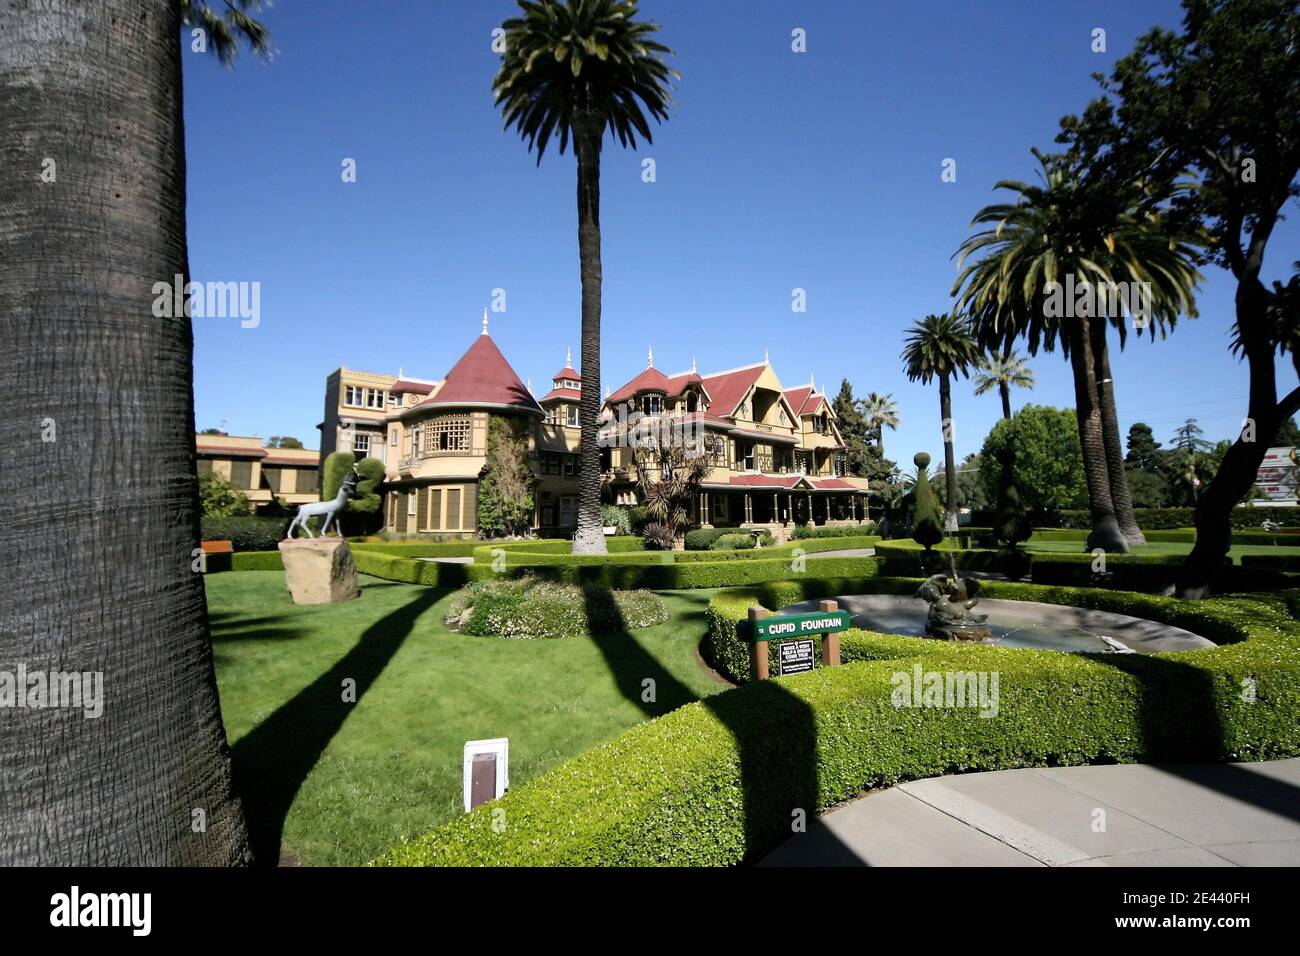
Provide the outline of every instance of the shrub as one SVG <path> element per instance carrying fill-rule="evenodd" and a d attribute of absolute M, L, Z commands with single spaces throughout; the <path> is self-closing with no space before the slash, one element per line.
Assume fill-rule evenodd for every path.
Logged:
<path fill-rule="evenodd" d="M 718 537 L 709 545 L 709 550 L 713 551 L 734 550 L 746 550 L 755 548 L 755 539 L 753 535 L 744 532 L 724 534 Z"/>
<path fill-rule="evenodd" d="M 231 540 L 234 552 L 249 551 L 274 551 L 283 538 L 291 519 L 284 517 L 268 517 L 247 515 L 213 517 L 205 516 L 201 518 L 201 535 L 203 540 Z"/>
<path fill-rule="evenodd" d="M 554 639 L 612 633 L 661 623 L 669 618 L 663 599 L 647 591 L 612 592 L 596 586 L 581 587 L 551 582 L 530 575 L 516 579 L 499 578 L 471 583 L 454 597 L 447 614 L 447 624 L 458 626 L 466 634 L 521 639 Z"/>
<path fill-rule="evenodd" d="M 633 529 L 631 516 L 627 509 L 620 506 L 606 505 L 601 508 L 602 525 L 615 528 L 615 535 L 624 536 L 631 535 Z"/>
<path fill-rule="evenodd" d="M 854 537 L 874 534 L 877 528 L 874 521 L 864 521 L 857 524 L 829 526 L 797 525 L 789 535 L 790 540 L 805 540 L 840 537 Z"/>
<path fill-rule="evenodd" d="M 223 476 L 210 471 L 198 475 L 201 512 L 202 516 L 216 518 L 247 515 L 251 513 L 251 506 L 247 496 L 237 489 Z"/>
<path fill-rule="evenodd" d="M 707 550 L 715 540 L 725 534 L 733 532 L 737 529 L 723 528 L 711 528 L 707 529 L 697 529 L 687 532 L 685 536 L 685 548 L 690 551 Z"/>
<path fill-rule="evenodd" d="M 1184 626 L 1231 646 L 1161 655 L 1108 655 L 1106 659 L 852 632 L 841 635 L 841 649 L 855 655 L 846 666 L 751 684 L 690 704 L 644 724 L 381 856 L 381 865 L 724 865 L 757 860 L 788 837 L 792 810 L 825 809 L 866 789 L 948 772 L 1097 762 L 1254 760 L 1300 753 L 1300 637 L 1288 609 L 1300 604 L 1300 592 L 1269 598 L 1183 602 L 1151 597 L 992 582 L 992 595 L 1100 607 Z M 918 664 L 930 670 L 988 671 L 1000 673 L 999 715 L 987 720 L 974 708 L 902 708 L 893 706 L 894 675 Z M 794 589 L 783 585 L 715 595 L 710 607 L 730 601 L 734 627 L 750 602 L 786 601 Z M 493 827 L 496 809 L 507 811 L 509 827 Z M 1241 693 L 1248 679 L 1254 694 Z"/>

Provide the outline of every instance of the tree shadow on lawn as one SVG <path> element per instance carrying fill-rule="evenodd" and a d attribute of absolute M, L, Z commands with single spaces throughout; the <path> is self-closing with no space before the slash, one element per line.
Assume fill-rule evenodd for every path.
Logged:
<path fill-rule="evenodd" d="M 285 818 L 302 784 L 356 705 L 343 700 L 343 680 L 354 679 L 358 703 L 403 644 L 421 615 L 448 593 L 447 589 L 423 588 L 410 601 L 376 621 L 363 632 L 353 647 L 325 672 L 231 747 L 235 785 L 245 810 L 256 866 L 277 866 Z"/>
<path fill-rule="evenodd" d="M 743 862 L 753 864 L 791 836 L 797 835 L 793 825 L 800 816 L 811 831 L 817 814 L 819 793 L 816 722 L 811 707 L 776 680 L 759 681 L 700 699 L 657 660 L 631 634 L 609 590 L 589 583 L 583 589 L 585 609 L 589 626 L 621 693 L 652 719 L 697 699 L 725 725 L 734 739 L 738 754 L 743 805 L 745 844 Z M 863 863 L 860 858 L 823 828 L 817 827 L 818 858 L 838 864 Z M 646 701 L 646 679 L 654 680 L 655 700 Z"/>

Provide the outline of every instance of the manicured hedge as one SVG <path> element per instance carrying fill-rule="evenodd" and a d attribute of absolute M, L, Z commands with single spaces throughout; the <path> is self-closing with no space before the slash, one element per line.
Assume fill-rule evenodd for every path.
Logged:
<path fill-rule="evenodd" d="M 246 552 L 235 552 L 231 557 L 231 570 L 238 571 L 269 570 L 283 570 L 283 566 L 280 553 L 277 551 Z"/>
<path fill-rule="evenodd" d="M 201 517 L 201 536 L 203 540 L 231 540 L 234 552 L 275 550 L 279 541 L 283 539 L 292 517 L 279 517 L 243 515 L 227 517 Z"/>
<path fill-rule="evenodd" d="M 1244 555 L 1241 559 L 1241 565 L 1245 568 L 1258 568 L 1279 571 L 1300 572 L 1300 555 Z"/>
<path fill-rule="evenodd" d="M 825 526 L 807 525 L 797 525 L 789 536 L 791 541 L 840 537 L 858 537 L 875 534 L 876 526 L 874 520 L 847 525 L 829 525 Z"/>
<path fill-rule="evenodd" d="M 464 564 L 424 561 L 363 548 L 354 548 L 352 553 L 355 566 L 359 572 L 388 580 L 434 587 L 461 587 L 471 579 L 470 571 L 472 566 Z"/>
<path fill-rule="evenodd" d="M 1263 520 L 1271 520 L 1287 527 L 1300 527 L 1300 508 L 1294 507 L 1236 507 L 1231 511 L 1230 518 L 1232 528 L 1243 530 L 1259 530 Z M 1143 530 L 1180 529 L 1195 527 L 1194 511 L 1190 508 L 1160 508 L 1156 509 L 1135 509 L 1135 516 L 1139 525 Z M 1090 512 L 1083 510 L 1068 510 L 1060 513 L 1060 526 L 1064 528 L 1091 528 Z"/>
<path fill-rule="evenodd" d="M 375 861 L 383 865 L 723 865 L 756 860 L 791 835 L 792 813 L 818 811 L 867 789 L 949 772 L 1101 762 L 1255 760 L 1300 754 L 1300 634 L 1288 608 L 1300 605 L 1300 592 L 1257 599 L 1214 599 L 1192 603 L 1133 594 L 998 584 L 992 594 L 1139 614 L 1193 630 L 1229 646 L 1160 655 L 1087 656 L 858 633 L 841 637 L 842 654 L 857 656 L 846 666 L 745 685 L 647 722 L 413 841 L 405 842 Z M 989 671 L 999 675 L 999 713 L 990 719 L 971 707 L 902 709 L 891 702 L 897 673 L 909 673 L 916 664 L 930 671 Z M 741 614 L 752 599 L 778 606 L 822 585 L 809 583 L 714 596 Z"/>
<path fill-rule="evenodd" d="M 697 551 L 708 550 L 712 543 L 724 534 L 733 533 L 738 529 L 722 527 L 695 529 L 687 532 L 684 537 L 684 547 L 690 551 Z"/>

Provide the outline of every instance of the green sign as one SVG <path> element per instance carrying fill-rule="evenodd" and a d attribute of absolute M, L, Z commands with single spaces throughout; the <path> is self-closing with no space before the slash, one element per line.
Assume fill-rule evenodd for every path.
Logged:
<path fill-rule="evenodd" d="M 842 610 L 801 614 L 769 616 L 754 621 L 754 641 L 764 641 L 794 639 L 811 635 L 835 632 L 847 630 L 851 625 L 849 612 Z"/>

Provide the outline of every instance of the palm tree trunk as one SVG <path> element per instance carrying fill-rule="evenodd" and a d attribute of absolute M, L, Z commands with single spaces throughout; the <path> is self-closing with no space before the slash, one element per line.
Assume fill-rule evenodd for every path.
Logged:
<path fill-rule="evenodd" d="M 956 525 L 958 485 L 952 436 L 951 393 L 949 375 L 941 374 L 939 378 L 941 409 L 943 428 L 945 463 L 945 493 L 946 499 L 945 532 Z"/>
<path fill-rule="evenodd" d="M 0 388 L 7 397 L 0 432 L 6 456 L 0 479 L 0 667 L 36 673 L 83 672 L 83 690 L 102 674 L 102 714 L 91 718 L 84 707 L 5 709 L 0 761 L 0 865 L 222 865 L 249 862 L 248 833 L 232 788 L 229 754 L 218 702 L 202 577 L 191 567 L 199 535 L 189 319 L 155 317 L 153 285 L 187 273 L 179 4 L 166 0 L 44 0 L 0 8 L 0 242 L 4 276 L 0 289 Z M 53 182 L 39 176 L 46 157 L 55 162 Z"/>
<path fill-rule="evenodd" d="M 1090 329 L 1097 375 L 1097 390 L 1112 502 L 1120 529 L 1130 547 L 1145 545 L 1146 540 L 1137 522 L 1129 486 L 1118 422 L 1113 379 L 1109 362 L 1106 322 L 1099 320 L 1092 323 Z"/>
<path fill-rule="evenodd" d="M 1076 318 L 1070 328 L 1070 353 L 1075 387 L 1077 420 L 1084 472 L 1089 495 L 1092 530 L 1087 543 L 1087 548 L 1128 553 L 1128 544 L 1119 526 L 1112 501 L 1099 403 L 1097 398 L 1095 365 L 1088 319 Z"/>
<path fill-rule="evenodd" d="M 581 367 L 582 385 L 579 404 L 579 418 L 581 427 L 577 527 L 572 549 L 574 554 L 603 554 L 607 552 L 601 518 L 601 450 L 597 441 L 600 404 L 600 341 L 602 272 L 599 216 L 600 186 L 600 159 L 603 125 L 598 117 L 588 112 L 576 115 L 573 121 L 577 174 L 578 232 L 581 284 Z"/>
<path fill-rule="evenodd" d="M 1003 412 L 1003 418 L 1007 420 L 1012 418 L 1009 387 L 1007 382 L 1003 381 L 999 383 L 999 388 Z"/>

